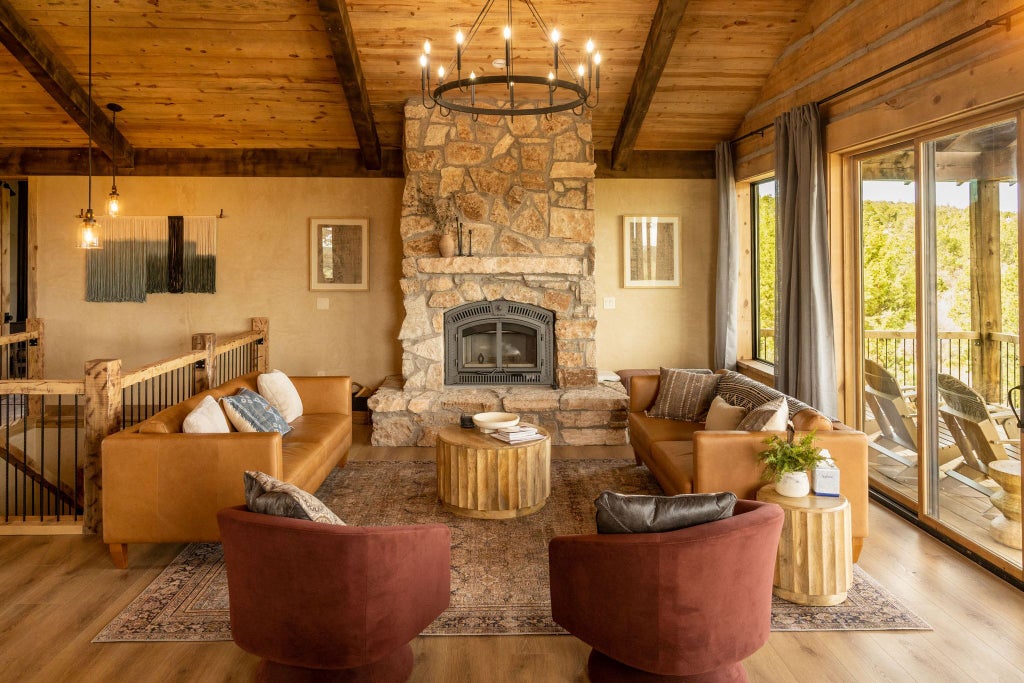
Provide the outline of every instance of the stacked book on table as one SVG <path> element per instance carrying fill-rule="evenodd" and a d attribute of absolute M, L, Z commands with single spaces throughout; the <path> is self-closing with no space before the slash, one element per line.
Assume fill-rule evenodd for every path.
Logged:
<path fill-rule="evenodd" d="M 491 436 L 508 443 L 514 444 L 543 439 L 544 435 L 540 434 L 537 428 L 531 425 L 525 423 L 513 427 L 501 428 L 491 433 Z"/>

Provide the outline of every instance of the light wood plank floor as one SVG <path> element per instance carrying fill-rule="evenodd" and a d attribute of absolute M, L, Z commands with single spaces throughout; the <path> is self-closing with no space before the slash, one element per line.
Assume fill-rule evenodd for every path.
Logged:
<path fill-rule="evenodd" d="M 932 632 L 871 632 L 773 633 L 768 644 L 745 663 L 752 681 L 1024 681 L 1024 595 L 885 510 L 872 503 L 871 532 L 859 564 L 933 626 Z M 230 643 L 133 643 L 91 644 L 92 637 L 152 580 L 183 546 L 179 545 L 138 545 L 130 548 L 130 570 L 120 571 L 111 566 L 105 547 L 94 537 L 0 537 L 0 681 L 248 681 L 252 676 L 257 660 Z M 417 662 L 412 681 L 476 683 L 586 681 L 585 663 L 589 648 L 570 636 L 531 636 L 527 637 L 419 637 L 413 644 Z M 352 460 L 431 459 L 432 450 L 369 448 L 367 427 L 359 427 Z M 629 448 L 557 448 L 555 457 L 632 457 Z"/>

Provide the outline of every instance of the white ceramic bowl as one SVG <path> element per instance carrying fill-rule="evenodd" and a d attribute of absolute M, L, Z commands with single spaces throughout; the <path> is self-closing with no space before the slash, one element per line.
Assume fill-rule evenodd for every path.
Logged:
<path fill-rule="evenodd" d="M 486 412 L 473 415 L 473 421 L 482 433 L 491 433 L 500 428 L 513 427 L 517 425 L 520 420 L 520 416 L 512 413 L 498 412 Z"/>

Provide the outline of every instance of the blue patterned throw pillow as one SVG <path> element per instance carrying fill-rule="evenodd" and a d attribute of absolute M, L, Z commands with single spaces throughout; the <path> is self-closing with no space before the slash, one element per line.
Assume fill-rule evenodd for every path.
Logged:
<path fill-rule="evenodd" d="M 287 433 L 292 429 L 277 410 L 261 395 L 247 388 L 243 388 L 235 395 L 222 398 L 221 401 L 228 418 L 239 432 L 260 432 L 279 431 L 282 435 Z"/>

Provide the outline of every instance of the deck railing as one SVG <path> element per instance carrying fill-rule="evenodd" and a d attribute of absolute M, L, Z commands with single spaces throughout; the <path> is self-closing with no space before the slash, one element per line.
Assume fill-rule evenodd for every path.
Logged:
<path fill-rule="evenodd" d="M 1018 383 L 1019 353 L 1019 339 L 1017 335 L 1001 333 L 983 334 L 977 331 L 938 332 L 938 358 L 939 372 L 951 375 L 976 388 L 993 402 L 1005 403 L 1008 390 Z M 916 346 L 916 331 L 872 330 L 864 332 L 864 356 L 878 362 L 890 371 L 901 386 L 912 387 L 917 385 Z M 995 348 L 998 362 L 989 367 L 998 367 L 997 376 L 978 376 L 979 357 L 984 342 Z M 762 329 L 758 338 L 758 359 L 774 362 L 774 329 Z"/>
<path fill-rule="evenodd" d="M 267 369 L 269 329 L 267 318 L 253 318 L 250 331 L 220 339 L 211 333 L 193 335 L 193 350 L 123 373 L 120 359 L 87 361 L 84 380 L 46 380 L 42 377 L 42 323 L 30 332 L 0 338 L 0 361 L 5 358 L 5 346 L 27 343 L 24 366 L 30 378 L 20 379 L 0 378 L 0 418 L 3 430 L 0 440 L 4 468 L 0 475 L 0 533 L 90 533 L 99 530 L 101 510 L 100 445 L 104 437 L 206 389 L 251 371 Z"/>

